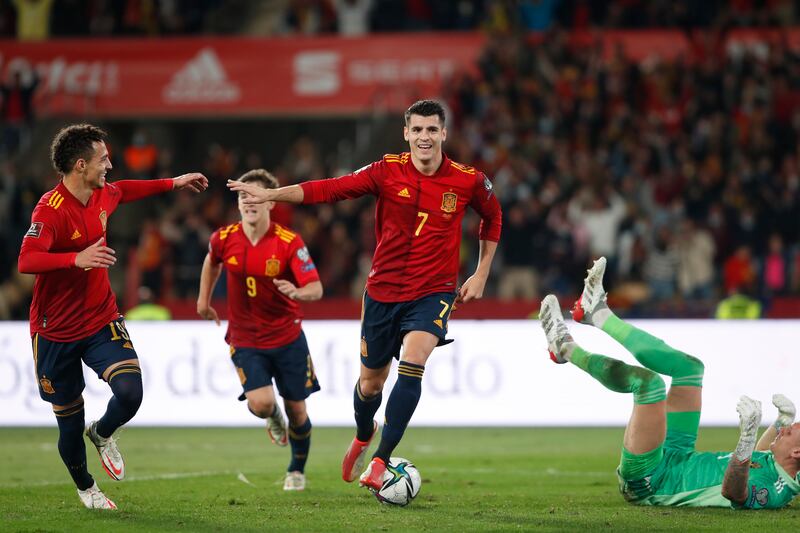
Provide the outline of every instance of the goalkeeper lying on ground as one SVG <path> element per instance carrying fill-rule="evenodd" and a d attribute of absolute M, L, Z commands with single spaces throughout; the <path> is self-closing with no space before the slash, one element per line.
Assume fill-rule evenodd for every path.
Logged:
<path fill-rule="evenodd" d="M 540 319 L 546 335 L 551 358 L 556 364 L 570 362 L 588 373 L 611 391 L 634 394 L 634 410 L 625 432 L 621 461 L 617 472 L 622 494 L 629 502 L 642 505 L 724 507 L 757 509 L 785 507 L 800 491 L 800 423 L 794 424 L 795 406 L 784 395 L 774 395 L 773 402 L 780 412 L 776 422 L 756 441 L 761 415 L 761 403 L 743 395 L 737 407 L 740 418 L 740 439 L 734 452 L 698 452 L 694 449 L 699 426 L 704 365 L 698 359 L 671 348 L 662 341 L 620 320 L 608 308 L 602 282 L 606 261 L 601 257 L 588 272 L 583 291 L 573 310 L 574 320 L 600 328 L 630 351 L 645 368 L 628 365 L 615 359 L 585 351 L 575 343 L 568 330 L 556 297 L 549 294 L 542 302 Z M 660 374 L 671 376 L 672 380 L 668 393 Z"/>

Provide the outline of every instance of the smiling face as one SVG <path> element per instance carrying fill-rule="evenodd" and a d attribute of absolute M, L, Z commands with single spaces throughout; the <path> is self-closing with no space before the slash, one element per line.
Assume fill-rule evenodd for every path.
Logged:
<path fill-rule="evenodd" d="M 76 167 L 79 171 L 85 184 L 92 189 L 99 189 L 104 187 L 106 182 L 106 174 L 112 167 L 107 148 L 104 142 L 100 141 L 92 142 L 93 154 L 89 159 L 79 159 L 76 163 Z"/>
<path fill-rule="evenodd" d="M 438 115 L 424 116 L 416 114 L 411 114 L 408 119 L 407 124 L 404 128 L 404 138 L 409 144 L 412 156 L 415 160 L 424 165 L 438 162 L 442 156 L 442 145 L 446 138 L 446 129 L 443 125 Z"/>

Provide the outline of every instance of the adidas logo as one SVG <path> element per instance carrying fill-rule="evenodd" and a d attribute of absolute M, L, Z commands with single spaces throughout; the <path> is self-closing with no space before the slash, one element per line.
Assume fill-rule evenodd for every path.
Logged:
<path fill-rule="evenodd" d="M 239 264 L 238 261 L 235 256 L 233 256 L 226 262 L 229 264 L 233 265 L 237 265 Z"/>
<path fill-rule="evenodd" d="M 397 195 L 406 198 L 410 198 L 410 194 L 407 188 L 404 188 L 400 191 L 399 191 Z"/>
<path fill-rule="evenodd" d="M 441 319 L 435 319 L 433 322 L 441 329 L 443 328 L 443 323 Z"/>
<path fill-rule="evenodd" d="M 132 349 L 133 349 L 133 346 L 131 342 L 130 341 L 126 341 L 123 345 L 123 348 Z"/>
<path fill-rule="evenodd" d="M 71 237 L 71 240 L 75 240 L 81 238 L 82 236 L 78 230 L 76 229 L 75 228 L 74 232 Z"/>
<path fill-rule="evenodd" d="M 241 95 L 240 87 L 230 81 L 218 56 L 211 47 L 205 47 L 198 52 L 196 56 L 191 59 L 177 72 L 173 75 L 171 81 L 162 91 L 163 100 L 171 104 L 228 103 L 238 101 Z"/>

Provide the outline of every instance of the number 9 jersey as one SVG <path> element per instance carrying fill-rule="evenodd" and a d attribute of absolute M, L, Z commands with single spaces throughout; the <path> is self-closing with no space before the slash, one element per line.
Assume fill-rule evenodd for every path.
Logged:
<path fill-rule="evenodd" d="M 209 255 L 213 263 L 222 264 L 227 271 L 227 297 L 229 322 L 226 340 L 232 346 L 268 349 L 286 345 L 298 338 L 301 332 L 302 313 L 298 303 L 281 293 L 274 284 L 273 279 L 285 279 L 300 287 L 319 279 L 317 270 L 300 236 L 278 224 L 272 223 L 263 237 L 254 246 L 245 235 L 240 222 L 221 228 L 212 234 L 209 245 Z"/>

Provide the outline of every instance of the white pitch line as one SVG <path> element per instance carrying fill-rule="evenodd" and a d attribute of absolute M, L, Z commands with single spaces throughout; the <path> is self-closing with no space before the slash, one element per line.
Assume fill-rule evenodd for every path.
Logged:
<path fill-rule="evenodd" d="M 237 476 L 237 479 L 242 482 L 250 486 L 255 487 L 257 487 L 253 483 L 249 481 L 245 475 L 241 472 L 239 472 Z"/>
<path fill-rule="evenodd" d="M 170 480 L 191 478 L 206 477 L 222 475 L 243 474 L 230 470 L 222 471 L 209 471 L 187 472 L 169 473 L 145 476 L 130 476 L 125 478 L 122 482 L 154 481 L 159 480 Z M 17 488 L 64 485 L 68 486 L 73 484 L 65 481 L 54 481 L 45 480 L 23 483 L 0 483 L 0 488 Z"/>

